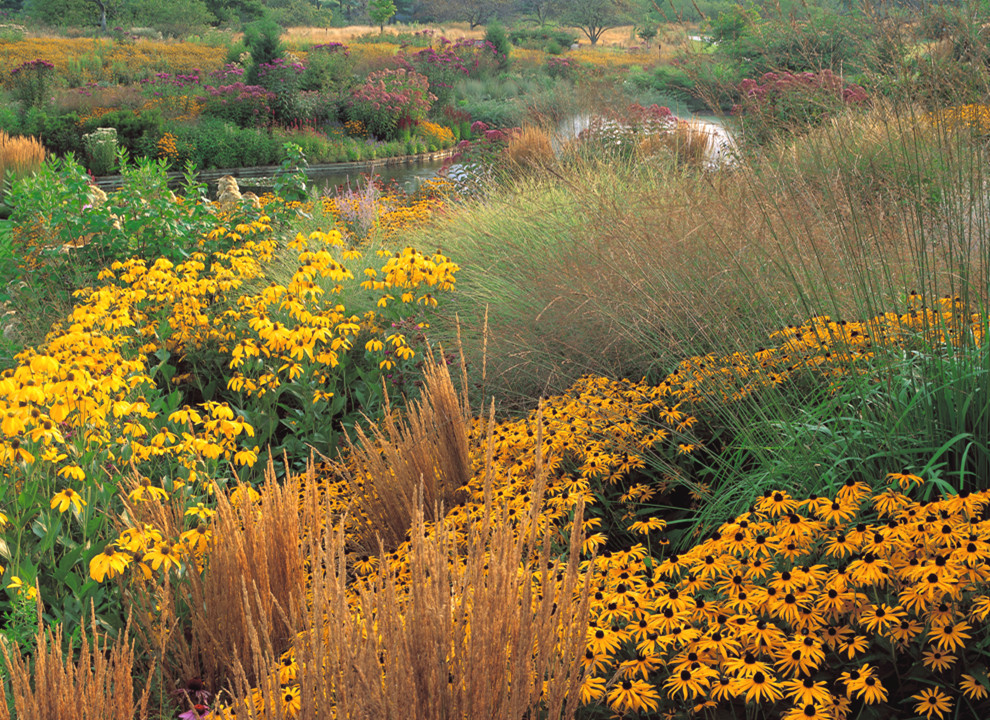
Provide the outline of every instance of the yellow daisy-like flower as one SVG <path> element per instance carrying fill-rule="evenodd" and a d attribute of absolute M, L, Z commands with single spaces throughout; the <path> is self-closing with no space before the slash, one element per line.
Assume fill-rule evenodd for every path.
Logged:
<path fill-rule="evenodd" d="M 887 479 L 898 483 L 902 490 L 906 490 L 915 485 L 919 486 L 924 484 L 924 479 L 916 475 L 908 473 L 888 473 Z"/>
<path fill-rule="evenodd" d="M 60 513 L 66 512 L 70 506 L 75 508 L 76 512 L 81 511 L 81 508 L 87 504 L 77 492 L 70 488 L 66 488 L 54 495 L 50 503 L 51 508 L 58 508 Z"/>
<path fill-rule="evenodd" d="M 98 582 L 102 582 L 105 578 L 114 576 L 122 573 L 132 560 L 132 556 L 119 550 L 111 544 L 105 547 L 103 551 L 95 556 L 90 562 L 90 576 Z"/>
<path fill-rule="evenodd" d="M 285 716 L 292 718 L 296 716 L 301 708 L 300 685 L 293 685 L 281 688 L 282 709 Z"/>
<path fill-rule="evenodd" d="M 660 518 L 650 517 L 648 519 L 634 522 L 627 528 L 632 532 L 645 535 L 655 530 L 662 530 L 666 528 L 666 522 Z"/>
<path fill-rule="evenodd" d="M 18 595 L 27 597 L 27 599 L 32 600 L 37 597 L 37 589 L 33 586 L 25 584 L 21 578 L 17 576 L 13 576 L 10 583 L 7 586 L 8 589 L 12 589 L 16 591 Z"/>
<path fill-rule="evenodd" d="M 607 698 L 611 708 L 619 712 L 633 711 L 637 712 L 643 710 L 655 711 L 658 706 L 659 696 L 651 684 L 640 680 L 624 679 L 616 684 L 608 693 Z"/>
<path fill-rule="evenodd" d="M 928 688 L 917 694 L 910 697 L 918 701 L 915 707 L 915 712 L 922 714 L 929 720 L 936 714 L 941 720 L 952 709 L 952 700 L 938 688 Z"/>

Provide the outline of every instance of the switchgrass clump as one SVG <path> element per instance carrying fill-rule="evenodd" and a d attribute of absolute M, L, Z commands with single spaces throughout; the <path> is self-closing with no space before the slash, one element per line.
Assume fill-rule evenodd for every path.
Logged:
<path fill-rule="evenodd" d="M 0 187 L 12 182 L 19 178 L 30 174 L 40 166 L 46 157 L 46 151 L 41 142 L 32 137 L 12 136 L 0 130 Z"/>
<path fill-rule="evenodd" d="M 545 392 L 559 392 L 584 373 L 659 379 L 678 358 L 728 348 L 754 349 L 775 329 L 826 313 L 838 318 L 872 317 L 900 307 L 909 292 L 916 289 L 929 305 L 941 295 L 961 295 L 966 303 L 985 295 L 986 262 L 980 248 L 988 195 L 984 192 L 983 147 L 974 134 L 936 125 L 909 106 L 878 106 L 867 112 L 850 112 L 805 135 L 759 150 L 739 148 L 730 167 L 712 174 L 695 161 L 711 148 L 695 127 L 680 127 L 649 142 L 673 148 L 681 163 L 667 150 L 640 147 L 634 157 L 605 159 L 575 151 L 479 201 L 462 203 L 449 213 L 450 222 L 431 230 L 429 238 L 462 265 L 461 285 L 453 310 L 464 327 L 472 380 L 481 386 L 480 369 L 487 367 L 486 387 L 504 404 L 527 403 Z"/>

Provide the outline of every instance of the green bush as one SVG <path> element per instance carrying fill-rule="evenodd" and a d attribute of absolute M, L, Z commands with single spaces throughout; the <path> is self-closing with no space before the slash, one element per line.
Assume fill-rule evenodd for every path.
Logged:
<path fill-rule="evenodd" d="M 159 108 L 140 112 L 129 110 L 116 110 L 84 122 L 80 129 L 81 134 L 91 133 L 100 128 L 115 128 L 119 144 L 133 156 L 154 156 L 156 152 L 156 144 L 164 131 L 164 118 Z"/>
<path fill-rule="evenodd" d="M 82 133 L 79 126 L 79 116 L 75 113 L 70 113 L 58 115 L 49 115 L 43 110 L 39 108 L 31 108 L 25 113 L 21 126 L 21 132 L 26 135 L 31 135 L 39 138 L 48 149 L 55 153 L 63 156 L 70 153 L 81 154 L 83 150 L 82 143 Z"/>
<path fill-rule="evenodd" d="M 264 17 L 245 26 L 244 33 L 244 42 L 247 50 L 250 54 L 252 63 L 245 78 L 245 82 L 249 84 L 258 84 L 259 66 L 271 63 L 284 55 L 284 49 L 280 41 L 282 29 L 271 17 Z"/>
<path fill-rule="evenodd" d="M 149 26 L 170 37 L 183 38 L 193 33 L 201 33 L 206 31 L 210 24 L 216 20 L 203 0 L 169 0 L 168 4 L 156 0 L 128 0 L 123 19 L 128 25 Z"/>
<path fill-rule="evenodd" d="M 344 46 L 317 46 L 310 50 L 306 59 L 306 69 L 302 76 L 301 85 L 301 90 L 324 92 L 341 95 L 347 93 L 355 83 L 354 71 L 355 61 Z"/>
<path fill-rule="evenodd" d="M 184 143 L 192 147 L 192 159 L 199 168 L 222 168 L 276 164 L 280 159 L 280 141 L 265 131 L 252 128 L 240 128 L 232 123 L 212 118 L 201 118 L 196 124 L 176 125 L 173 131 L 177 139 L 177 144 Z"/>
<path fill-rule="evenodd" d="M 22 134 L 21 130 L 22 124 L 19 112 L 16 106 L 5 103 L 0 103 L 0 130 L 4 131 L 11 135 Z"/>
<path fill-rule="evenodd" d="M 484 40 L 492 45 L 498 54 L 499 58 L 499 68 L 503 70 L 507 69 L 509 62 L 509 56 L 511 52 L 511 43 L 504 28 L 496 19 L 487 25 Z"/>
<path fill-rule="evenodd" d="M 560 29 L 545 29 L 535 28 L 533 29 L 516 29 L 509 32 L 508 38 L 512 44 L 521 47 L 533 49 L 545 49 L 551 42 L 562 48 L 568 48 L 578 40 L 578 34 L 568 30 Z"/>

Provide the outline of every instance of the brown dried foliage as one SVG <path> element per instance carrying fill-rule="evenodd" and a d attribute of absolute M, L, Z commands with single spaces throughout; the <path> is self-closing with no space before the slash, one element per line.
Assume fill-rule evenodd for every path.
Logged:
<path fill-rule="evenodd" d="M 29 658 L 16 646 L 0 639 L 0 649 L 10 681 L 14 715 L 10 714 L 4 684 L 0 682 L 0 720 L 9 720 L 14 717 L 24 720 L 128 720 L 146 717 L 151 684 L 146 686 L 136 702 L 134 695 L 134 647 L 128 636 L 129 626 L 112 642 L 98 634 L 95 615 L 92 622 L 91 638 L 86 635 L 85 623 L 81 625 L 81 638 L 77 659 L 71 639 L 65 649 L 62 624 L 56 624 L 54 631 L 41 625 L 39 608 L 39 629 L 36 638 L 36 648 Z"/>
<path fill-rule="evenodd" d="M 412 522 L 417 493 L 421 492 L 428 519 L 437 521 L 439 508 L 450 508 L 461 500 L 460 489 L 472 476 L 468 436 L 471 411 L 465 394 L 459 397 L 445 365 L 429 360 L 425 364 L 422 394 L 419 400 L 409 403 L 404 418 L 399 419 L 386 398 L 385 415 L 379 423 L 370 425 L 367 433 L 359 427 L 356 432 L 356 442 L 349 442 L 350 455 L 345 471 L 358 503 L 356 540 L 368 550 L 377 550 L 379 538 L 386 549 L 394 549 L 403 541 Z"/>

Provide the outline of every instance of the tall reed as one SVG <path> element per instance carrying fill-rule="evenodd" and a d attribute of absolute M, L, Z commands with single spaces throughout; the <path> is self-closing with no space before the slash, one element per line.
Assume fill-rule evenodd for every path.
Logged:
<path fill-rule="evenodd" d="M 294 620 L 305 600 L 308 556 L 303 543 L 311 528 L 318 532 L 323 518 L 302 514 L 308 506 L 298 501 L 305 488 L 315 485 L 312 465 L 306 474 L 278 482 L 270 460 L 260 495 L 243 485 L 230 497 L 218 492 L 216 514 L 212 522 L 213 543 L 200 570 L 191 560 L 182 578 L 157 585 L 150 580 L 131 591 L 144 648 L 160 661 L 168 684 L 176 685 L 197 676 L 215 693 L 232 677 L 234 666 L 253 667 L 253 635 L 263 626 L 264 647 L 280 652 L 288 647 L 297 628 Z M 134 517 L 167 529 L 182 528 L 181 505 L 152 498 L 131 509 Z"/>

